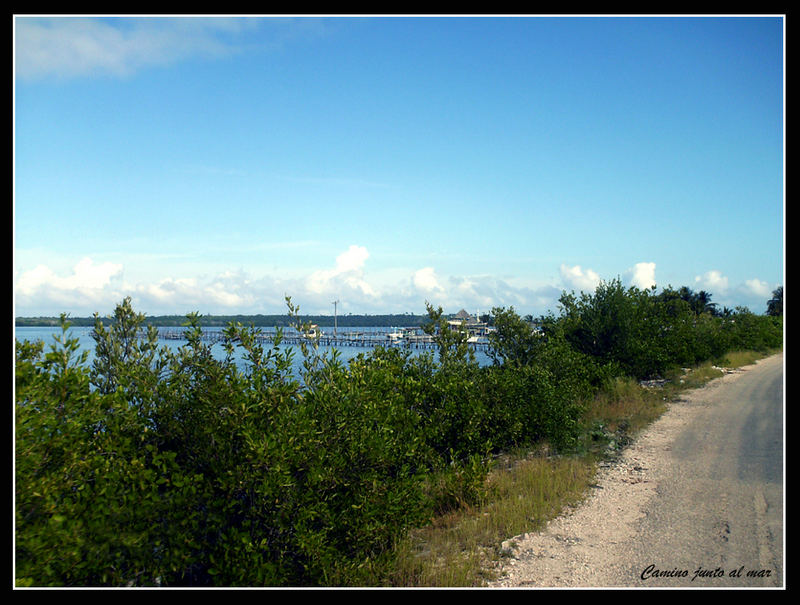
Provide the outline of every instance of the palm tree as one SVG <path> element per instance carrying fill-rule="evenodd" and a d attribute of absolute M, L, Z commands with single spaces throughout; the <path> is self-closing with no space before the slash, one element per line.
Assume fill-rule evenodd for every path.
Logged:
<path fill-rule="evenodd" d="M 712 315 L 717 315 L 717 304 L 711 302 L 711 294 L 702 290 L 693 296 L 693 306 L 698 315 L 704 312 L 707 312 Z"/>
<path fill-rule="evenodd" d="M 779 286 L 772 294 L 772 298 L 767 303 L 767 315 L 772 316 L 782 316 L 783 308 L 783 286 Z"/>

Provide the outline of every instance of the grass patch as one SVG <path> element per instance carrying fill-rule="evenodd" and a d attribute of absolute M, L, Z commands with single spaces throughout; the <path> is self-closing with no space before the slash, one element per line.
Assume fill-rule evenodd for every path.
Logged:
<path fill-rule="evenodd" d="M 728 368 L 739 368 L 745 366 L 754 364 L 758 360 L 765 357 L 780 352 L 777 350 L 766 353 L 767 354 L 750 351 L 735 351 L 727 353 L 726 355 L 718 360 L 716 365 Z"/>
<path fill-rule="evenodd" d="M 669 393 L 676 394 L 684 390 L 697 388 L 701 387 L 710 381 L 720 377 L 724 375 L 724 371 L 710 362 L 707 362 L 694 368 L 686 369 L 682 370 L 680 374 L 676 374 L 671 380 L 666 390 Z"/>
<path fill-rule="evenodd" d="M 392 586 L 439 587 L 480 586 L 493 577 L 493 563 L 501 558 L 500 543 L 508 537 L 541 528 L 568 506 L 581 500 L 595 473 L 595 464 L 588 459 L 577 457 L 550 457 L 544 452 L 526 455 L 505 456 L 495 461 L 495 469 L 488 475 L 485 500 L 478 505 L 437 517 L 429 526 L 413 531 L 397 549 L 397 565 L 390 580 Z"/>
<path fill-rule="evenodd" d="M 636 380 L 629 378 L 618 378 L 609 382 L 596 395 L 586 408 L 585 421 L 590 425 L 600 423 L 612 432 L 624 431 L 629 434 L 634 434 L 660 416 L 666 409 L 663 393 L 663 388 L 646 388 L 640 385 Z"/>

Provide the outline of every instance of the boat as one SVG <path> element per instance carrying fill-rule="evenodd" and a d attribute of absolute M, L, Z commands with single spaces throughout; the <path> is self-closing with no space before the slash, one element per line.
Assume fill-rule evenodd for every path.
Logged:
<path fill-rule="evenodd" d="M 307 331 L 303 332 L 302 336 L 309 339 L 315 339 L 322 336 L 324 334 L 317 324 L 311 324 Z"/>
<path fill-rule="evenodd" d="M 404 337 L 404 333 L 400 330 L 395 328 L 394 331 L 387 334 L 387 338 L 392 342 L 397 342 L 401 341 Z"/>

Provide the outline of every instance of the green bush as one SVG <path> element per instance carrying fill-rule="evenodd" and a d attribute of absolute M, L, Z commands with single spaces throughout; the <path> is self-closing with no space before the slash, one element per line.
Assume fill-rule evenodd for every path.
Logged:
<path fill-rule="evenodd" d="M 200 338 L 199 317 L 190 313 L 185 334 L 188 343 L 176 352 L 157 348 L 155 334 L 142 331 L 143 318 L 124 300 L 108 328 L 97 318 L 95 362 L 87 369 L 85 355 L 76 359 L 77 341 L 64 337 L 44 356 L 42 344 L 16 344 L 16 545 L 17 583 L 36 585 L 139 585 L 186 586 L 231 585 L 353 585 L 372 581 L 391 558 L 393 544 L 410 528 L 424 523 L 435 511 L 477 499 L 488 467 L 485 456 L 491 444 L 492 425 L 481 398 L 479 366 L 468 360 L 458 336 L 444 333 L 444 359 L 436 364 L 430 354 L 412 358 L 407 352 L 378 349 L 344 367 L 335 354 L 322 358 L 313 346 L 305 347 L 305 385 L 291 376 L 291 354 L 279 349 L 280 335 L 266 348 L 256 329 L 231 324 L 224 332 L 226 357 L 218 361 Z M 235 348 L 242 348 L 244 362 L 238 366 L 232 361 Z"/>
<path fill-rule="evenodd" d="M 715 312 L 715 306 L 709 303 L 710 296 L 706 293 L 695 294 L 686 288 L 676 291 L 669 289 L 656 296 L 652 290 L 641 290 L 635 287 L 624 289 L 618 279 L 608 283 L 602 282 L 593 294 L 583 293 L 578 297 L 565 293 L 561 298 L 561 316 L 555 321 L 567 341 L 574 350 L 594 359 L 599 368 L 617 367 L 619 376 L 630 376 L 641 379 L 662 375 L 674 367 L 695 365 L 721 356 L 732 349 L 769 350 L 782 346 L 782 317 L 757 316 L 743 308 L 723 314 Z"/>
<path fill-rule="evenodd" d="M 660 297 L 615 283 L 603 284 L 594 295 L 563 295 L 561 316 L 541 318 L 536 332 L 511 309 L 494 309 L 497 330 L 492 339 L 492 365 L 480 367 L 462 331 L 450 329 L 440 309 L 428 308 L 426 331 L 436 339 L 437 355 L 378 348 L 343 365 L 336 352 L 322 356 L 312 339 L 302 347 L 303 379 L 292 375 L 294 350 L 281 348 L 282 334 L 267 342 L 256 328 L 230 324 L 223 332 L 224 359 L 216 359 L 202 340 L 199 315 L 187 315 L 186 345 L 175 351 L 158 347 L 157 335 L 124 299 L 108 323 L 95 316 L 95 357 L 91 367 L 68 332 L 69 322 L 62 316 L 62 333 L 45 354 L 44 343 L 15 343 L 15 561 L 18 586 L 354 586 L 379 584 L 392 562 L 394 545 L 412 528 L 426 523 L 433 515 L 481 500 L 492 454 L 545 441 L 557 450 L 570 450 L 580 439 L 583 405 L 599 387 L 621 377 L 644 377 L 715 358 L 735 349 L 770 350 L 783 344 L 782 316 L 756 316 L 744 310 L 718 317 L 675 297 Z M 293 321 L 299 313 L 287 298 Z"/>

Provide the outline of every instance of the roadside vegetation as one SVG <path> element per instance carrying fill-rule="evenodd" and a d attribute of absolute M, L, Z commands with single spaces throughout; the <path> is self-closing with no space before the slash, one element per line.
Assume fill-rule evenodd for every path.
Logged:
<path fill-rule="evenodd" d="M 63 335 L 45 351 L 45 343 L 15 343 L 15 574 L 17 586 L 475 586 L 485 580 L 507 537 L 537 528 L 585 495 L 598 463 L 619 452 L 638 431 L 660 415 L 676 392 L 719 375 L 718 367 L 744 363 L 782 348 L 783 310 L 771 301 L 764 316 L 743 309 L 718 311 L 704 292 L 625 289 L 618 280 L 601 284 L 593 294 L 563 294 L 558 313 L 530 323 L 512 309 L 493 309 L 492 364 L 482 367 L 474 359 L 463 332 L 449 328 L 441 310 L 429 306 L 425 330 L 436 338 L 437 354 L 378 348 L 345 364 L 336 353 L 322 354 L 312 339 L 297 352 L 280 347 L 281 333 L 265 345 L 256 327 L 232 323 L 225 329 L 225 359 L 215 359 L 202 339 L 198 314 L 186 316 L 186 345 L 177 351 L 158 346 L 157 332 L 124 299 L 108 322 L 95 317 L 95 358 L 90 367 L 62 316 Z M 303 376 L 291 374 L 293 354 L 303 355 Z M 307 330 L 291 300 L 286 299 L 294 326 Z M 236 349 L 244 353 L 245 364 L 234 361 Z"/>

